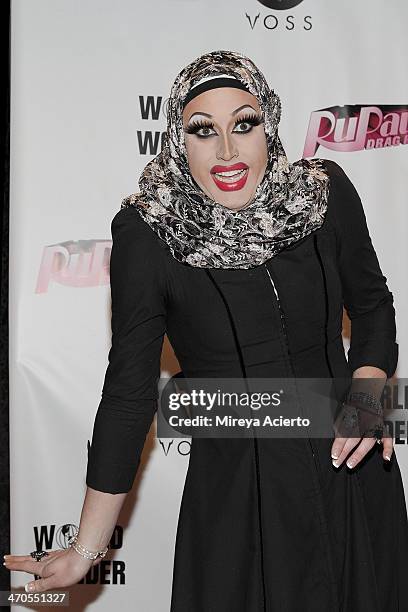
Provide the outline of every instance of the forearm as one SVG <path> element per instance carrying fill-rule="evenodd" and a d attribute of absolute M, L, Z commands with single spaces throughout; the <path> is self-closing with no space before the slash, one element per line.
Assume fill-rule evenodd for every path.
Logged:
<path fill-rule="evenodd" d="M 127 493 L 112 494 L 103 492 L 87 487 L 86 493 L 81 514 L 78 537 L 79 542 L 88 549 L 92 551 L 100 550 L 106 547 L 110 540 Z"/>

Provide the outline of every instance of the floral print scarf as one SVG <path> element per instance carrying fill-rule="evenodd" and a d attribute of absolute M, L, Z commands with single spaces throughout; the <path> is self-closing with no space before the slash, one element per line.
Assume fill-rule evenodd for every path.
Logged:
<path fill-rule="evenodd" d="M 237 52 L 220 50 L 204 54 L 182 69 L 173 83 L 168 104 L 167 127 L 162 151 L 146 165 L 139 180 L 140 192 L 131 195 L 123 200 L 121 208 L 132 206 L 137 208 L 141 216 L 167 245 L 176 260 L 191 266 L 209 268 L 250 268 L 262 264 L 288 246 L 322 226 L 327 208 L 329 178 L 324 168 L 324 160 L 318 159 L 309 160 L 303 159 L 290 164 L 278 135 L 278 126 L 281 114 L 281 104 L 278 95 L 270 89 L 264 76 L 249 58 Z M 244 209 L 233 211 L 207 196 L 195 182 L 190 173 L 185 145 L 182 115 L 183 101 L 192 86 L 206 76 L 226 74 L 242 81 L 257 99 L 262 113 L 267 144 L 268 160 L 264 176 L 258 186 L 250 203 Z"/>

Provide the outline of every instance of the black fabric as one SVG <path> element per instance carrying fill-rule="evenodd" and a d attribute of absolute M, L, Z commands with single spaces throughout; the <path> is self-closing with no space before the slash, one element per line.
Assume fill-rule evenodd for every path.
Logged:
<path fill-rule="evenodd" d="M 233 78 L 225 77 L 215 77 L 217 78 L 210 79 L 199 84 L 191 89 L 190 90 L 187 95 L 183 102 L 183 108 L 193 99 L 197 96 L 204 92 L 214 88 L 221 87 L 231 87 L 241 89 L 249 92 L 249 88 L 242 82 L 237 79 Z"/>
<path fill-rule="evenodd" d="M 5 554 L 10 554 L 10 467 L 9 444 L 9 328 L 8 324 L 9 274 L 9 172 L 10 134 L 10 2 L 6 0 L 0 4 L 1 53 L 0 68 L 2 79 L 1 100 L 0 141 L 2 165 L 1 170 L 1 178 L 3 189 L 0 216 L 0 523 L 2 527 L 0 533 L 0 550 Z M 0 571 L 0 590 L 5 591 L 10 590 L 10 571 L 3 567 Z M 9 606 L 0 606 L 0 610 L 10 610 Z"/>
<path fill-rule="evenodd" d="M 258 267 L 235 270 L 194 268 L 176 261 L 166 246 L 132 208 L 121 209 L 112 221 L 113 248 L 111 258 L 112 314 L 112 345 L 100 404 L 96 415 L 86 475 L 87 486 L 110 493 L 126 492 L 132 487 L 143 445 L 157 407 L 161 349 L 165 332 L 170 340 L 185 377 L 344 377 L 350 380 L 354 368 L 364 365 L 378 366 L 391 376 L 396 370 L 398 351 L 393 300 L 372 245 L 360 199 L 347 175 L 336 162 L 325 161 L 332 180 L 327 214 L 322 227 Z M 404 589 L 408 555 L 408 526 L 402 478 L 395 453 L 389 465 L 384 462 L 377 444 L 354 470 L 332 467 L 330 455 L 332 439 L 193 439 L 181 504 L 175 551 L 171 612 L 246 612 L 250 611 L 321 612 L 394 612 L 408 610 Z M 343 304 L 352 319 L 350 362 L 346 360 L 341 337 Z"/>

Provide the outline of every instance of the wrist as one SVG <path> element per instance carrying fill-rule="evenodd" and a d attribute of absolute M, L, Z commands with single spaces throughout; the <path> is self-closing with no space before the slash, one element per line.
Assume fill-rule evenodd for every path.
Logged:
<path fill-rule="evenodd" d="M 80 555 L 84 558 L 89 560 L 94 561 L 105 556 L 109 548 L 109 542 L 106 546 L 99 548 L 93 548 L 91 549 L 86 546 L 80 538 L 78 529 L 74 535 L 70 537 L 68 541 L 68 545 Z"/>
<path fill-rule="evenodd" d="M 344 403 L 354 406 L 359 409 L 365 410 L 373 414 L 382 415 L 383 413 L 383 408 L 380 400 L 374 394 L 364 391 L 349 391 L 344 399 Z"/>

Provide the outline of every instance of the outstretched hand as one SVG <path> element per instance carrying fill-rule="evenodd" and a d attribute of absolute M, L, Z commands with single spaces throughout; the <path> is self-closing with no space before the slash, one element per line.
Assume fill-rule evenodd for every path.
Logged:
<path fill-rule="evenodd" d="M 60 549 L 48 551 L 48 555 L 37 561 L 29 555 L 4 555 L 5 567 L 10 570 L 17 571 L 21 571 L 40 576 L 41 577 L 25 585 L 25 590 L 30 593 L 43 592 L 52 589 L 56 589 L 73 585 L 79 582 L 87 573 L 92 566 L 100 563 L 101 556 L 94 560 L 90 560 L 83 557 L 70 547 L 67 549 Z"/>

